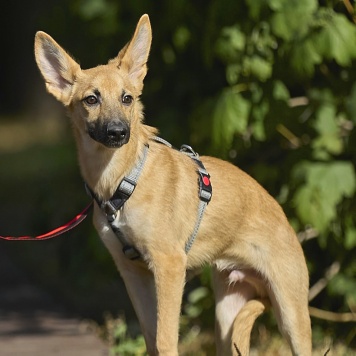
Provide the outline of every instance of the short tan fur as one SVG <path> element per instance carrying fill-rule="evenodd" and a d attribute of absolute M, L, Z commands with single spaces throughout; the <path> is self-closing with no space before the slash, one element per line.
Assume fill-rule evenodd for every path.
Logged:
<path fill-rule="evenodd" d="M 135 191 L 118 214 L 116 222 L 127 240 L 141 253 L 142 261 L 131 261 L 124 256 L 120 242 L 112 231 L 103 211 L 96 204 L 94 214 L 94 224 L 102 240 L 109 250 L 122 276 L 136 312 L 145 338 L 148 353 L 152 355 L 178 355 L 179 318 L 187 270 L 196 269 L 206 264 L 212 265 L 216 308 L 216 339 L 217 355 L 248 354 L 251 329 L 254 321 L 269 302 L 272 306 L 281 331 L 287 340 L 294 355 L 311 356 L 311 329 L 308 308 L 308 273 L 302 249 L 280 206 L 255 180 L 230 163 L 211 157 L 200 157 L 211 176 L 213 197 L 206 209 L 197 237 L 189 253 L 185 253 L 184 247 L 195 225 L 199 200 L 196 167 L 192 159 L 151 139 L 158 133 L 155 129 L 143 124 L 143 108 L 140 100 L 152 38 L 149 16 L 143 15 L 139 21 L 132 39 L 108 64 L 85 70 L 48 35 L 38 31 L 35 40 L 35 57 L 48 91 L 67 108 L 73 126 L 82 176 L 89 186 L 101 200 L 110 199 L 121 180 L 133 167 L 142 156 L 145 145 L 149 145 L 149 152 Z"/>

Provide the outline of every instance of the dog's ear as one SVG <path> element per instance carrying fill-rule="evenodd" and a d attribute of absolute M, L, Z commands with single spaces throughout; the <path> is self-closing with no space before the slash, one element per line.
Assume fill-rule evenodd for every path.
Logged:
<path fill-rule="evenodd" d="M 46 33 L 40 31 L 36 33 L 35 40 L 35 55 L 36 61 L 41 73 L 45 80 L 47 90 L 65 105 L 69 105 L 73 85 L 76 77 L 80 70 L 80 66 Z"/>
<path fill-rule="evenodd" d="M 109 63 L 115 64 L 119 68 L 126 71 L 136 87 L 140 90 L 142 90 L 143 84 L 143 80 L 147 72 L 147 68 L 146 64 L 148 59 L 152 38 L 152 34 L 150 22 L 148 15 L 144 14 L 140 19 L 138 23 L 134 34 L 130 42 L 121 50 L 116 58 L 112 59 Z"/>

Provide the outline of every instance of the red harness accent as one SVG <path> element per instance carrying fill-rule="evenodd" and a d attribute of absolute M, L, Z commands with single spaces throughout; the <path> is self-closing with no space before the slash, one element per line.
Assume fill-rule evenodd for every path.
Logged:
<path fill-rule="evenodd" d="M 47 240 L 65 233 L 79 225 L 87 216 L 93 206 L 93 202 L 91 202 L 86 208 L 67 223 L 47 233 L 36 236 L 21 236 L 17 237 L 5 236 L 0 236 L 0 239 L 6 240 L 17 241 L 25 241 L 23 240 L 32 241 Z"/>

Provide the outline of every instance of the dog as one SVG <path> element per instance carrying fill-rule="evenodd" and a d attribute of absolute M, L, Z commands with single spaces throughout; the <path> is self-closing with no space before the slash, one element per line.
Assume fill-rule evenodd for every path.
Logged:
<path fill-rule="evenodd" d="M 308 273 L 303 252 L 296 236 L 279 204 L 251 177 L 232 164 L 213 157 L 200 157 L 193 153 L 185 154 L 156 139 L 157 130 L 143 123 L 143 107 L 140 100 L 152 38 L 150 21 L 146 14 L 140 18 L 132 38 L 115 57 L 106 64 L 85 70 L 46 33 L 39 31 L 35 37 L 35 57 L 48 91 L 66 107 L 73 126 L 81 172 L 89 190 L 97 202 L 94 208 L 94 224 L 103 242 L 110 252 L 123 279 L 140 323 L 149 355 L 178 355 L 179 322 L 183 292 L 187 273 L 209 263 L 212 267 L 216 309 L 216 348 L 219 355 L 247 355 L 249 351 L 250 332 L 256 318 L 270 304 L 274 310 L 280 331 L 287 340 L 294 355 L 311 356 L 311 328 L 308 307 Z M 203 183 L 213 189 L 211 199 L 200 212 L 199 175 L 205 169 Z M 123 181 L 133 189 L 128 193 L 116 194 Z M 113 196 L 122 202 L 115 207 Z M 132 171 L 136 177 L 132 183 Z"/>

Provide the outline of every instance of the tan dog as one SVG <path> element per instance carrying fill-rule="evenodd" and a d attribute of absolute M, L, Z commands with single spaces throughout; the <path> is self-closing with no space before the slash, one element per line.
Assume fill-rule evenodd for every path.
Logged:
<path fill-rule="evenodd" d="M 190 251 L 186 254 L 185 245 L 196 224 L 199 201 L 197 177 L 197 165 L 190 157 L 154 140 L 156 130 L 143 124 L 142 106 L 139 100 L 143 85 L 151 42 L 151 29 L 148 15 L 140 19 L 132 40 L 107 64 L 84 70 L 48 35 L 42 32 L 36 33 L 35 46 L 36 61 L 45 80 L 48 91 L 64 104 L 71 118 L 77 145 L 82 176 L 99 201 L 110 200 L 124 176 L 129 174 L 138 162 L 142 161 L 145 148 L 149 148 L 135 191 L 114 217 L 114 223 L 123 239 L 141 253 L 141 260 L 132 261 L 123 254 L 121 242 L 113 231 L 104 211 L 96 204 L 94 215 L 95 227 L 112 255 L 125 283 L 140 322 L 149 354 L 178 355 L 179 319 L 186 271 L 207 264 L 212 265 L 216 305 L 216 321 L 217 351 L 219 355 L 248 354 L 250 331 L 256 317 L 264 310 L 265 300 L 270 300 L 281 331 L 290 344 L 293 354 L 306 356 L 311 354 L 311 330 L 308 309 L 308 272 L 301 247 L 280 206 L 256 181 L 233 165 L 213 157 L 200 157 L 211 177 L 213 196 L 204 213 L 198 233 Z"/>

